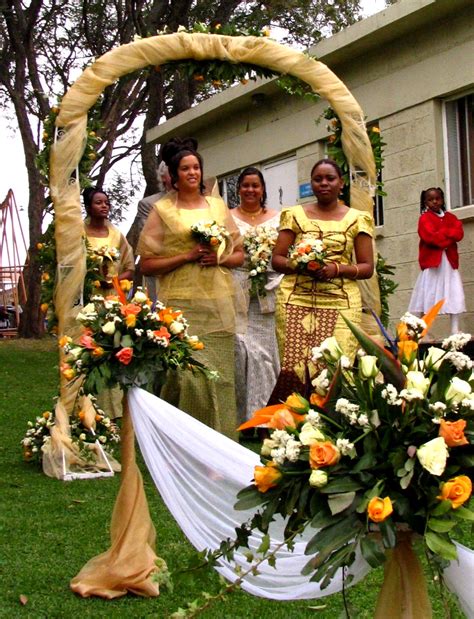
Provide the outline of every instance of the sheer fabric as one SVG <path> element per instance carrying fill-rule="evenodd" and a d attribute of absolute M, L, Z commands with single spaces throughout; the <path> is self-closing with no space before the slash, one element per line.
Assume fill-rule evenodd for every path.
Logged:
<path fill-rule="evenodd" d="M 206 426 L 160 399 L 140 389 L 132 389 L 129 394 L 129 404 L 136 435 L 145 461 L 159 492 L 171 513 L 190 542 L 199 550 L 218 547 L 222 540 L 235 535 L 234 529 L 249 518 L 255 510 L 237 511 L 233 508 L 237 492 L 252 481 L 254 465 L 260 464 L 258 455 Z M 278 600 L 289 600 L 319 598 L 340 591 L 342 587 L 341 572 L 337 573 L 328 588 L 322 591 L 317 583 L 309 582 L 309 578 L 300 574 L 308 559 L 304 552 L 307 540 L 316 532 L 310 527 L 305 536 L 297 541 L 293 553 L 283 547 L 277 554 L 276 569 L 264 563 L 259 567 L 259 576 L 246 576 L 241 588 L 253 595 Z M 452 562 L 444 574 L 449 588 L 457 595 L 468 618 L 474 617 L 474 592 L 472 588 L 472 575 L 474 568 L 474 552 L 458 544 L 458 562 Z M 354 575 L 353 584 L 361 580 L 370 569 L 359 555 L 349 571 Z M 235 567 L 221 560 L 220 574 L 230 581 L 236 580 Z M 271 529 L 272 547 L 283 540 L 281 520 Z M 245 570 L 250 566 L 243 554 L 237 553 L 235 562 Z M 254 534 L 251 538 L 250 547 L 256 550 L 261 536 Z"/>

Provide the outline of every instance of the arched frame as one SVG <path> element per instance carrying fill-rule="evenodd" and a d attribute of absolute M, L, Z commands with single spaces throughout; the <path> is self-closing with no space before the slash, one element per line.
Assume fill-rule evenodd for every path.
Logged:
<path fill-rule="evenodd" d="M 51 188 L 56 220 L 56 238 L 59 273 L 55 304 L 59 322 L 59 334 L 65 334 L 74 328 L 74 304 L 80 295 L 85 271 L 85 251 L 80 232 L 83 226 L 80 204 L 80 188 L 73 175 L 84 151 L 87 128 L 87 114 L 105 88 L 124 75 L 150 65 L 154 66 L 191 58 L 197 60 L 219 59 L 235 63 L 248 63 L 267 67 L 278 73 L 292 75 L 307 83 L 314 91 L 327 100 L 338 116 L 342 126 L 342 144 L 351 172 L 351 205 L 362 210 L 371 210 L 373 189 L 375 182 L 375 165 L 362 111 L 358 103 L 343 83 L 326 65 L 307 55 L 264 37 L 233 37 L 215 34 L 187 33 L 176 33 L 141 39 L 108 52 L 86 69 L 65 95 L 57 119 L 58 137 L 52 149 L 51 160 Z"/>

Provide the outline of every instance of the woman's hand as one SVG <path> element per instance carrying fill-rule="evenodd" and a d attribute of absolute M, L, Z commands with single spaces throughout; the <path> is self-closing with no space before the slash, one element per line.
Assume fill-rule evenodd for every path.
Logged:
<path fill-rule="evenodd" d="M 203 250 L 201 250 L 201 256 L 199 260 L 199 263 L 202 267 L 217 266 L 218 263 L 216 250 L 215 251 L 210 248 L 206 248 Z"/>
<path fill-rule="evenodd" d="M 192 262 L 201 261 L 202 257 L 211 251 L 209 247 L 204 244 L 199 243 L 194 246 L 187 254 L 187 262 Z"/>
<path fill-rule="evenodd" d="M 313 278 L 319 281 L 328 281 L 334 279 L 339 276 L 339 270 L 338 266 L 335 262 L 331 262 L 326 264 L 320 268 L 314 271 L 307 271 Z"/>

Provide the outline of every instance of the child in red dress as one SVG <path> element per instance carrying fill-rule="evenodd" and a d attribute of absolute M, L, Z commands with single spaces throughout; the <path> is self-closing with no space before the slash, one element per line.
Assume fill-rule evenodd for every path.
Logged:
<path fill-rule="evenodd" d="M 421 192 L 421 214 L 418 225 L 419 243 L 419 263 L 422 270 L 418 277 L 410 300 L 409 311 L 415 314 L 425 314 L 438 300 L 445 299 L 444 305 L 439 313 L 451 315 L 451 333 L 459 332 L 459 314 L 465 312 L 465 301 L 462 283 L 459 271 L 459 259 L 457 244 L 463 237 L 463 229 L 462 224 L 452 212 L 446 212 L 444 194 L 441 188 L 430 188 Z"/>

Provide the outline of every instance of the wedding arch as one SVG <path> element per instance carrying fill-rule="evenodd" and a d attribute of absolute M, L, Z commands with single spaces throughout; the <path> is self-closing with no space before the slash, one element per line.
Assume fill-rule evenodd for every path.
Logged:
<path fill-rule="evenodd" d="M 57 119 L 55 141 L 51 151 L 50 182 L 56 222 L 56 243 L 58 270 L 55 304 L 60 335 L 75 335 L 75 323 L 86 267 L 85 247 L 80 232 L 83 226 L 80 203 L 80 190 L 77 171 L 86 143 L 87 133 L 87 113 L 104 89 L 122 76 L 150 65 L 154 66 L 187 59 L 202 61 L 211 59 L 262 66 L 281 74 L 289 74 L 305 82 L 318 94 L 327 100 L 338 116 L 342 127 L 342 144 L 351 174 L 351 207 L 371 211 L 376 172 L 374 160 L 361 108 L 347 88 L 327 66 L 313 58 L 263 37 L 233 37 L 224 35 L 182 32 L 141 39 L 108 52 L 85 70 L 63 98 Z M 72 589 L 83 596 L 98 595 L 108 598 L 116 597 L 129 591 L 143 595 L 158 595 L 158 588 L 149 576 L 155 570 L 154 531 L 149 515 L 140 475 L 135 459 L 132 421 L 125 402 L 122 435 L 122 482 L 113 515 L 111 529 L 112 544 L 109 551 L 91 560 L 72 581 Z M 51 446 L 53 456 L 67 458 L 68 413 L 76 394 L 63 383 L 56 413 L 56 432 L 52 435 Z M 376 301 L 378 297 L 377 281 L 373 279 L 366 293 Z"/>

